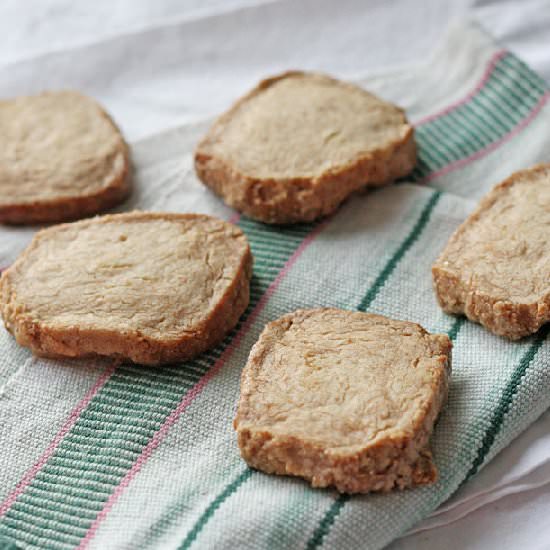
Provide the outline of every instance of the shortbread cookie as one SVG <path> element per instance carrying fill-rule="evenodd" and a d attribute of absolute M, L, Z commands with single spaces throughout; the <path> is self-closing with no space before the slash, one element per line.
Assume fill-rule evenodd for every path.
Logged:
<path fill-rule="evenodd" d="M 269 473 L 300 476 L 310 481 L 314 487 L 334 486 L 338 491 L 349 493 L 381 491 L 432 483 L 438 478 L 428 445 L 434 423 L 447 396 L 450 367 L 451 343 L 447 336 L 430 334 L 417 324 L 394 320 L 378 315 L 332 309 L 298 310 L 268 324 L 254 346 L 242 375 L 240 403 L 234 423 L 242 456 L 249 465 Z"/>
<path fill-rule="evenodd" d="M 480 323 L 494 333 L 514 340 L 535 332 L 545 323 L 550 321 L 550 164 L 517 172 L 495 187 L 481 202 L 477 209 L 455 232 L 432 269 L 435 291 L 441 306 L 446 312 L 466 315 L 469 319 Z"/>
<path fill-rule="evenodd" d="M 39 232 L 15 264 L 2 274 L 0 281 L 0 308 L 6 326 L 20 344 L 43 356 L 83 357 L 96 355 L 127 359 L 137 363 L 152 365 L 191 358 L 220 341 L 235 324 L 248 305 L 252 259 L 246 237 L 236 226 L 205 215 L 134 212 L 100 217 L 70 224 L 58 225 Z"/>
<path fill-rule="evenodd" d="M 353 192 L 367 186 L 379 186 L 409 173 L 416 163 L 416 151 L 413 130 L 401 109 L 380 99 L 357 86 L 339 81 L 321 74 L 297 72 L 289 72 L 263 81 L 220 117 L 197 147 L 195 158 L 196 171 L 201 180 L 223 198 L 226 203 L 249 216 L 267 223 L 289 223 L 309 221 L 332 212 Z"/>
<path fill-rule="evenodd" d="M 0 222 L 18 224 L 66 221 L 94 214 L 120 203 L 130 193 L 128 149 L 117 127 L 101 107 L 93 100 L 73 91 L 43 93 L 39 95 L 0 101 Z"/>

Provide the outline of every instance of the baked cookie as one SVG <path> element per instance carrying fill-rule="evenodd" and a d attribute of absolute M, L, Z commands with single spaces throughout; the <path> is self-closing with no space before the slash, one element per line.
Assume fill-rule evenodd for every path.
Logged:
<path fill-rule="evenodd" d="M 45 92 L 39 95 L 0 101 L 0 223 L 27 224 L 66 221 L 94 214 L 120 203 L 129 193 L 129 153 L 120 131 L 101 107 L 93 100 L 73 91 Z"/>
<path fill-rule="evenodd" d="M 205 215 L 134 212 L 100 217 L 74 223 L 58 225 L 38 232 L 29 246 L 13 265 L 3 273 L 0 282 L 0 309 L 6 326 L 19 343 L 41 356 L 83 357 L 96 355 L 127 359 L 137 363 L 152 365 L 189 359 L 219 342 L 236 323 L 248 305 L 252 258 L 246 237 L 236 226 Z"/>
<path fill-rule="evenodd" d="M 469 319 L 480 323 L 494 333 L 515 340 L 535 332 L 545 323 L 550 321 L 550 163 L 517 172 L 495 187 L 481 202 L 478 207 L 456 231 L 432 269 L 435 292 L 442 308 L 448 313 L 465 314 Z"/>
<path fill-rule="evenodd" d="M 364 187 L 383 185 L 410 172 L 416 163 L 416 149 L 413 130 L 401 109 L 380 99 L 357 86 L 316 73 L 289 72 L 263 81 L 218 119 L 196 149 L 195 166 L 199 178 L 228 204 L 252 218 L 268 223 L 289 223 L 310 221 L 333 212 L 350 194 Z"/>
<path fill-rule="evenodd" d="M 430 334 L 417 324 L 389 319 L 379 315 L 333 309 L 297 310 L 267 325 L 254 346 L 242 375 L 240 401 L 234 423 L 242 456 L 249 465 L 269 473 L 300 476 L 310 481 L 314 487 L 334 486 L 339 492 L 358 493 L 381 491 L 432 483 L 438 478 L 428 445 L 433 426 L 447 395 L 450 370 L 451 342 L 447 336 Z"/>

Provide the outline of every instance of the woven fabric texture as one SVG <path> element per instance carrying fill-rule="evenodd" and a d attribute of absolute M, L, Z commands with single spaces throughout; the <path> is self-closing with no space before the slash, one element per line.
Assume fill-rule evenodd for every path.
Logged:
<path fill-rule="evenodd" d="M 314 549 L 381 548 L 433 511 L 550 405 L 550 343 L 547 329 L 517 343 L 509 343 L 474 324 L 444 314 L 436 304 L 429 269 L 449 237 L 487 191 L 510 172 L 550 158 L 550 96 L 542 79 L 512 54 L 499 48 L 478 28 L 468 24 L 455 27 L 429 64 L 363 80 L 358 83 L 405 107 L 416 128 L 420 162 L 411 176 L 394 185 L 353 197 L 332 217 L 317 223 L 275 228 L 235 215 L 196 180 L 192 166 L 192 148 L 209 124 L 188 125 L 133 144 L 135 193 L 122 210 L 138 209 L 206 212 L 236 222 L 248 236 L 255 259 L 250 306 L 235 330 L 217 347 L 188 363 L 159 368 L 124 365 L 115 368 L 105 361 L 55 361 L 33 358 L 0 328 L 0 548 L 165 548 Z M 447 333 L 453 340 L 453 370 L 449 401 L 437 425 L 432 444 L 441 479 L 434 486 L 384 495 L 340 496 L 331 490 L 314 490 L 298 479 L 269 476 L 249 469 L 240 458 L 232 425 L 242 367 L 264 324 L 295 308 L 329 306 L 373 312 L 420 323 L 429 331 Z M 34 229 L 0 229 L 0 267 L 8 266 L 31 238 Z"/>

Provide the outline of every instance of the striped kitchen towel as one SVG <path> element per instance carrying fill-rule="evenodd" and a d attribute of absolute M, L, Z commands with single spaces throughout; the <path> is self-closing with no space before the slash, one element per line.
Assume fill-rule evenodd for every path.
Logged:
<path fill-rule="evenodd" d="M 483 32 L 468 23 L 453 28 L 443 46 L 426 65 L 359 81 L 366 87 L 405 107 L 415 126 L 420 158 L 416 170 L 406 181 L 351 198 L 334 216 L 318 223 L 288 227 L 269 227 L 235 215 L 196 180 L 192 165 L 192 148 L 208 124 L 189 125 L 139 142 L 132 147 L 136 170 L 134 195 L 124 208 L 207 212 L 236 222 L 248 236 L 255 259 L 250 306 L 236 329 L 221 345 L 185 364 L 159 368 L 124 365 L 115 367 L 101 360 L 61 362 L 30 357 L 2 327 L 0 334 L 0 538 L 7 547 L 38 548 L 309 549 L 381 548 L 430 513 L 550 405 L 550 343 L 547 329 L 518 343 L 510 343 L 461 318 L 448 317 L 437 306 L 431 286 L 430 267 L 452 232 L 490 187 L 514 170 L 550 159 L 550 97 L 543 81 L 511 53 L 497 48 Z M 418 322 L 431 332 L 447 332 L 454 342 L 451 396 L 434 433 L 432 449 L 441 474 L 437 485 L 384 495 L 341 496 L 330 490 L 314 490 L 299 479 L 268 476 L 248 468 L 240 458 L 232 426 L 241 369 L 264 324 L 293 309 L 323 305 L 369 311 Z M 0 265 L 8 266 L 32 236 L 32 229 L 2 228 L 0 234 Z"/>

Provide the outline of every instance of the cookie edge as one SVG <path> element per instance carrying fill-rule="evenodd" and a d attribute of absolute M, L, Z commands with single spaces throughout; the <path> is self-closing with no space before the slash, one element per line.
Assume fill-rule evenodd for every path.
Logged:
<path fill-rule="evenodd" d="M 118 136 L 122 147 L 113 160 L 110 180 L 100 189 L 93 193 L 76 195 L 49 199 L 0 205 L 0 224 L 11 225 L 30 225 L 44 223 L 60 223 L 89 217 L 119 205 L 130 195 L 132 189 L 131 182 L 131 159 L 129 147 L 120 129 L 106 110 L 93 98 L 74 90 L 69 91 L 94 104 L 100 116 L 104 118 Z M 122 158 L 122 165 L 120 169 L 115 168 L 118 158 Z"/>
<path fill-rule="evenodd" d="M 157 365 L 190 359 L 219 343 L 236 324 L 248 305 L 249 301 L 253 259 L 247 238 L 238 227 L 213 217 L 200 214 L 178 214 L 143 212 L 136 211 L 92 218 L 69 224 L 56 225 L 38 232 L 31 243 L 11 267 L 4 271 L 0 278 L 0 312 L 7 330 L 14 335 L 18 344 L 31 349 L 34 354 L 43 357 L 62 358 L 110 357 L 144 365 Z M 128 337 L 115 330 L 91 329 L 81 330 L 76 327 L 62 330 L 44 327 L 42 323 L 31 320 L 17 303 L 17 296 L 11 280 L 12 275 L 45 234 L 56 232 L 75 225 L 88 226 L 96 223 L 116 221 L 178 220 L 183 218 L 203 218 L 216 220 L 238 231 L 246 244 L 237 275 L 207 319 L 197 326 L 191 335 L 187 333 L 180 338 L 162 341 L 158 339 L 144 336 Z M 102 348 L 106 349 L 107 353 L 97 352 Z"/>
<path fill-rule="evenodd" d="M 266 430 L 241 427 L 243 397 L 251 383 L 250 371 L 258 368 L 266 349 L 263 344 L 267 334 L 279 325 L 293 322 L 295 317 L 330 310 L 348 312 L 335 308 L 317 308 L 308 310 L 296 310 L 268 324 L 253 347 L 241 377 L 241 394 L 234 425 L 242 458 L 252 467 L 271 474 L 296 476 L 304 478 L 314 487 L 334 487 L 341 493 L 367 493 L 373 491 L 387 492 L 395 488 L 402 489 L 415 486 L 435 483 L 439 476 L 429 448 L 429 440 L 436 420 L 447 398 L 451 366 L 451 355 L 452 343 L 446 335 L 431 334 L 416 323 L 391 319 L 380 315 L 352 311 L 368 316 L 413 325 L 421 330 L 422 335 L 428 337 L 433 347 L 433 355 L 439 366 L 433 397 L 423 418 L 418 420 L 414 437 L 404 434 L 398 437 L 388 437 L 365 446 L 353 453 L 326 453 L 324 449 L 295 437 L 275 435 Z M 406 459 L 407 454 L 415 457 L 410 461 Z"/>
<path fill-rule="evenodd" d="M 451 236 L 432 268 L 433 288 L 440 307 L 447 313 L 466 316 L 469 320 L 480 324 L 493 333 L 511 340 L 517 340 L 535 333 L 545 324 L 550 321 L 550 293 L 541 297 L 540 301 L 528 303 L 518 303 L 497 298 L 485 292 L 477 292 L 468 286 L 455 271 L 444 265 L 448 247 L 463 235 L 471 223 L 477 222 L 499 199 L 501 191 L 509 188 L 518 183 L 517 179 L 528 174 L 537 174 L 541 172 L 550 172 L 550 162 L 517 171 L 495 186 L 481 200 L 477 207 L 455 231 Z"/>
<path fill-rule="evenodd" d="M 321 73 L 294 71 L 289 71 L 263 80 L 254 88 L 234 103 L 232 107 L 217 119 L 196 147 L 194 158 L 195 170 L 200 180 L 230 206 L 252 218 L 266 223 L 285 224 L 311 221 L 332 213 L 354 192 L 365 188 L 382 186 L 410 173 L 416 164 L 417 157 L 413 126 L 407 121 L 404 111 L 392 104 L 402 114 L 405 135 L 386 148 L 370 152 L 353 162 L 315 177 L 279 178 L 256 178 L 242 173 L 233 165 L 209 152 L 209 145 L 213 134 L 221 133 L 228 120 L 248 101 L 275 83 L 286 78 L 318 77 L 333 82 L 340 87 L 358 89 L 367 94 L 374 95 L 353 84 L 338 80 Z"/>

